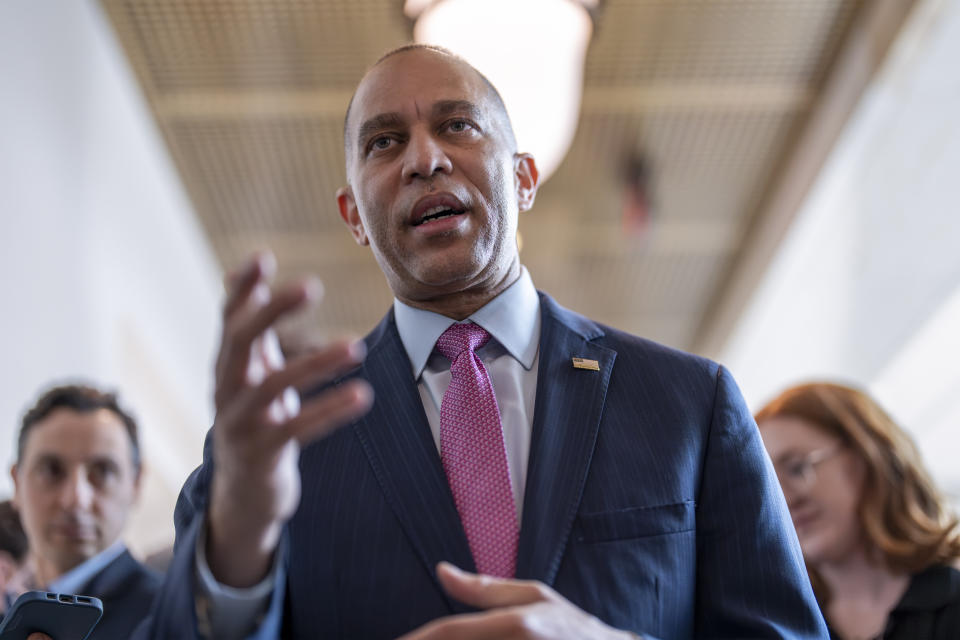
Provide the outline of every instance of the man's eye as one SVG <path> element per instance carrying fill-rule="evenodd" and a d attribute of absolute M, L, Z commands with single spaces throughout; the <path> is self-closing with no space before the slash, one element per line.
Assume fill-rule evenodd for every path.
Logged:
<path fill-rule="evenodd" d="M 40 477 L 47 481 L 56 481 L 64 475 L 63 469 L 61 465 L 54 461 L 44 461 L 35 468 Z"/>
<path fill-rule="evenodd" d="M 116 476 L 118 471 L 117 467 L 113 464 L 109 462 L 99 462 L 91 465 L 89 473 L 91 482 L 96 485 L 101 484 Z"/>
<path fill-rule="evenodd" d="M 378 150 L 376 151 L 384 150 L 389 148 L 393 142 L 393 139 L 387 136 L 381 136 L 372 140 L 369 145 L 369 150 L 373 151 Z"/>
<path fill-rule="evenodd" d="M 455 133 L 461 133 L 466 131 L 472 128 L 472 125 L 468 122 L 464 120 L 453 120 L 447 124 L 449 130 Z"/>

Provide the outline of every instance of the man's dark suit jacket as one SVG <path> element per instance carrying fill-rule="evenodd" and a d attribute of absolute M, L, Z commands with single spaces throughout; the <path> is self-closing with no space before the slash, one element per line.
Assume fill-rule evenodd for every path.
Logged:
<path fill-rule="evenodd" d="M 662 638 L 719 637 L 826 637 L 827 633 L 812 593 L 785 504 L 753 421 L 730 375 L 717 364 L 605 327 L 558 306 L 541 293 L 542 330 L 532 439 L 518 553 L 517 578 L 540 580 L 612 626 Z M 443 559 L 469 571 L 475 568 L 392 312 L 367 338 L 368 358 L 355 374 L 368 380 L 377 394 L 370 414 L 303 450 L 300 462 L 303 488 L 300 508 L 287 526 L 285 578 L 271 606 L 273 614 L 282 614 L 284 638 L 393 638 L 435 618 L 469 610 L 446 596 L 435 578 L 435 564 Z M 202 465 L 186 484 L 177 507 L 178 548 L 149 630 L 151 638 L 195 638 L 193 557 L 198 526 L 203 516 L 211 474 L 209 445 Z M 598 361 L 599 371 L 573 368 L 574 356 Z"/>
<path fill-rule="evenodd" d="M 87 640 L 128 640 L 134 630 L 147 616 L 161 585 L 161 576 L 138 562 L 128 551 L 124 551 L 78 591 L 79 594 L 97 597 L 103 602 L 104 613 L 96 627 Z"/>

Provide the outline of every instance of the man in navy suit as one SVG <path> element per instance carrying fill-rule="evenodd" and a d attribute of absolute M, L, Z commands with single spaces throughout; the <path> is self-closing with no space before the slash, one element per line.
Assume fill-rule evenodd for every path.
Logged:
<path fill-rule="evenodd" d="M 365 75 L 354 96 L 344 125 L 348 184 L 336 194 L 341 215 L 359 245 L 370 246 L 395 296 L 394 307 L 364 342 L 336 342 L 321 351 L 283 363 L 270 330 L 276 321 L 318 295 L 308 281 L 269 290 L 273 262 L 262 255 L 233 275 L 224 313 L 224 332 L 216 369 L 216 418 L 201 466 L 186 484 L 177 508 L 178 548 L 150 624 L 141 631 L 150 638 L 233 637 L 459 638 L 826 637 L 779 488 L 752 420 L 729 374 L 716 364 L 607 328 L 562 308 L 534 287 L 515 246 L 518 213 L 532 207 L 539 180 L 533 157 L 517 151 L 507 111 L 493 86 L 467 63 L 440 49 L 414 46 L 388 53 Z M 442 408 L 451 378 L 450 363 L 433 346 L 453 323 L 474 323 L 493 337 L 477 350 L 496 396 L 512 502 L 519 527 L 513 576 L 475 576 L 476 560 L 447 479 L 441 443 Z M 291 399 L 290 388 L 309 389 L 301 406 Z"/>

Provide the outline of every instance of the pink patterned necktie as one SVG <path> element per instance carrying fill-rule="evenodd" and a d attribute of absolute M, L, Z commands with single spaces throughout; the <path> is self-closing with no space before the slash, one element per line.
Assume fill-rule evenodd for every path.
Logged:
<path fill-rule="evenodd" d="M 491 381 L 485 367 L 474 351 L 488 342 L 491 335 L 477 324 L 452 324 L 438 339 L 436 348 L 451 361 L 451 380 L 442 400 L 440 421 L 442 463 L 479 573 L 505 578 L 514 577 L 519 533 L 499 412 Z"/>

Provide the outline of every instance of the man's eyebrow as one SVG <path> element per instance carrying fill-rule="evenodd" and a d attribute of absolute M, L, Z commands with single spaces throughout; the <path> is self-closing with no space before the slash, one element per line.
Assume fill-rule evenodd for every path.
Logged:
<path fill-rule="evenodd" d="M 63 463 L 63 459 L 59 454 L 48 452 L 38 452 L 33 459 L 33 465 L 41 464 L 58 463 Z"/>
<path fill-rule="evenodd" d="M 363 122 L 358 129 L 357 138 L 358 145 L 363 145 L 364 141 L 372 134 L 378 131 L 389 128 L 394 128 L 402 126 L 402 118 L 400 114 L 395 112 L 390 112 L 376 115 Z"/>
<path fill-rule="evenodd" d="M 435 103 L 432 110 L 434 117 L 441 117 L 457 113 L 464 113 L 476 119 L 480 119 L 482 115 L 482 111 L 475 103 L 464 100 L 442 100 Z"/>
<path fill-rule="evenodd" d="M 108 464 L 114 466 L 118 466 L 118 459 L 110 454 L 102 454 L 94 456 L 87 461 L 88 464 Z"/>

